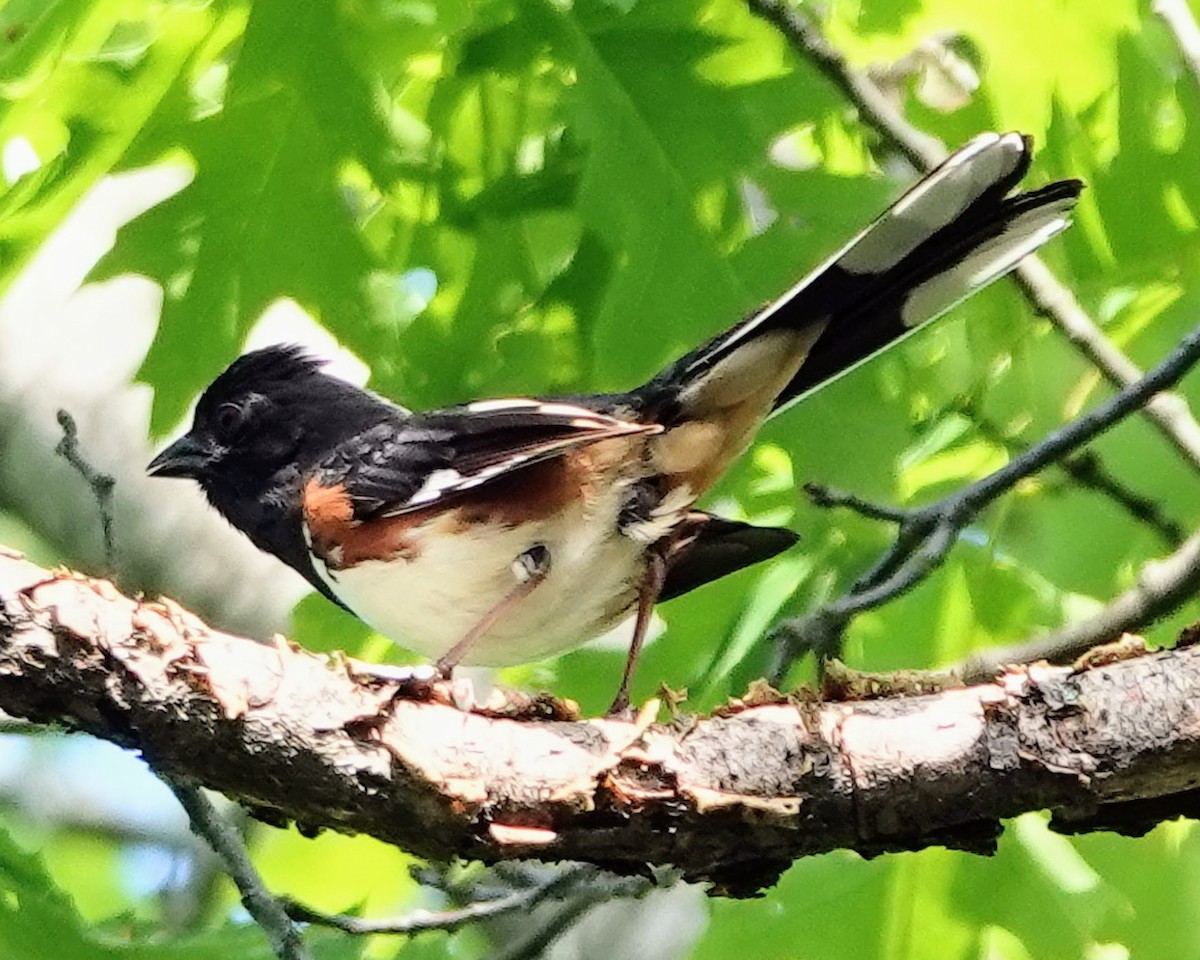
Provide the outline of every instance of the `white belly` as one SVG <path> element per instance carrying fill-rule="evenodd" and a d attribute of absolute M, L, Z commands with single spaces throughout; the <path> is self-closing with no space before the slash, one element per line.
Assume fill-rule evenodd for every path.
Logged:
<path fill-rule="evenodd" d="M 513 563 L 529 547 L 541 543 L 550 551 L 550 569 L 546 578 L 477 641 L 462 660 L 464 664 L 503 666 L 534 661 L 580 645 L 625 618 L 635 605 L 644 567 L 645 546 L 613 530 L 617 508 L 615 503 L 577 507 L 574 514 L 558 514 L 551 520 L 512 529 L 496 526 L 468 528 L 466 532 L 439 530 L 437 518 L 413 532 L 417 555 L 412 560 L 368 561 L 331 572 L 316 561 L 317 571 L 335 593 L 352 611 L 378 632 L 433 660 L 445 654 L 518 585 Z"/>

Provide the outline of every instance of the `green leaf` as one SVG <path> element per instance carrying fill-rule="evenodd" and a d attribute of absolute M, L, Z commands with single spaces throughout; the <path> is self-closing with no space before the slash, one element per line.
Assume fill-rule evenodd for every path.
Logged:
<path fill-rule="evenodd" d="M 156 388 L 151 428 L 159 434 L 177 422 L 193 395 L 237 353 L 251 324 L 274 299 L 292 297 L 363 354 L 370 356 L 379 336 L 367 321 L 366 281 L 374 260 L 363 245 L 340 183 L 345 163 L 358 159 L 381 187 L 394 175 L 387 148 L 390 140 L 371 90 L 354 68 L 332 9 L 323 3 L 299 8 L 282 0 L 265 0 L 254 4 L 219 113 L 177 130 L 196 160 L 196 178 L 191 186 L 132 225 L 132 243 L 117 247 L 100 275 L 140 269 L 169 282 L 159 333 L 139 375 Z M 139 250 L 150 255 L 140 263 L 125 255 Z M 174 266 L 174 276 L 163 276 L 168 262 Z"/>
<path fill-rule="evenodd" d="M 42 166 L 0 191 L 0 286 L 7 286 L 42 241 L 89 189 L 119 161 L 142 127 L 159 108 L 214 27 L 215 13 L 202 5 L 181 4 L 159 5 L 146 0 L 85 2 L 59 0 L 25 21 L 18 6 L 4 9 L 12 24 L 7 29 L 16 39 L 0 62 L 0 86 L 6 97 L 0 104 L 0 144 L 23 139 Z M 154 42 L 141 45 L 132 60 L 114 59 L 114 45 L 125 43 L 133 34 L 156 37 Z"/>

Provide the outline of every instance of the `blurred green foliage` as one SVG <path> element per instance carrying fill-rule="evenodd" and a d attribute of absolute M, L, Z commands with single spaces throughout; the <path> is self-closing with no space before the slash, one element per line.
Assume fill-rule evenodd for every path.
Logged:
<path fill-rule="evenodd" d="M 9 0 L 0 4 L 0 147 L 10 176 L 0 186 L 0 286 L 7 285 L 78 200 L 106 174 L 156 163 L 187 164 L 193 183 L 125 228 L 94 277 L 140 272 L 166 291 L 160 330 L 139 376 L 154 388 L 153 429 L 160 435 L 179 421 L 197 391 L 234 356 L 263 309 L 283 296 L 295 300 L 371 366 L 373 387 L 415 408 L 489 394 L 626 388 L 786 286 L 876 213 L 913 176 L 859 122 L 843 97 L 738 0 Z M 1200 94 L 1147 1 L 843 0 L 828 11 L 829 36 L 859 66 L 894 61 L 947 31 L 980 84 L 949 103 L 927 66 L 893 90 L 913 121 L 953 145 L 984 129 L 1022 129 L 1038 141 L 1032 182 L 1079 175 L 1089 183 L 1076 226 L 1045 253 L 1112 338 L 1143 365 L 1159 359 L 1197 316 L 1200 198 Z M 1106 393 L 1096 373 L 1004 284 L 958 308 L 953 316 L 774 420 L 712 498 L 721 512 L 800 531 L 798 551 L 663 607 L 667 631 L 644 656 L 637 693 L 687 686 L 694 710 L 709 708 L 763 672 L 765 627 L 842 590 L 888 541 L 888 528 L 807 505 L 796 485 L 812 479 L 890 503 L 919 503 L 980 476 Z M 1033 814 L 1012 824 L 992 860 L 938 850 L 868 861 L 840 853 L 799 862 L 763 900 L 714 903 L 696 958 L 1103 960 L 1200 957 L 1193 916 L 1200 907 L 1200 842 L 1190 824 L 1166 824 L 1144 840 L 1057 837 Z M 979 518 L 943 569 L 906 597 L 853 623 L 846 658 L 863 669 L 934 666 L 992 644 L 1012 643 L 1085 612 L 1131 584 L 1140 564 L 1165 550 L 1160 538 L 1110 500 L 1049 470 Z M 111 839 L 45 838 L 46 863 L 0 834 L 0 958 L 265 956 L 257 930 L 225 922 L 235 897 L 223 889 L 196 930 L 175 938 L 152 934 L 154 906 L 110 903 L 120 865 Z M 403 855 L 372 841 L 262 833 L 255 851 L 271 885 L 328 909 L 403 910 L 415 893 Z M 1197 518 L 1196 476 L 1143 421 L 1128 421 L 1096 445 L 1112 472 L 1190 530 Z M 623 653 L 591 647 L 553 662 L 510 671 L 506 679 L 548 685 L 596 710 L 610 698 Z M 393 941 L 314 937 L 319 957 L 484 956 L 486 938 L 470 933 Z M 314 596 L 297 608 L 295 634 L 311 646 L 392 655 L 353 620 Z M 1151 634 L 1163 641 L 1197 612 L 1191 607 Z M 0 526 L 35 544 L 39 535 L 7 517 Z"/>
<path fill-rule="evenodd" d="M 228 957 L 243 960 L 272 960 L 273 954 L 259 931 L 251 925 L 233 925 L 180 937 L 169 943 L 156 943 L 155 928 L 130 916 L 117 915 L 104 922 L 88 926 L 66 894 L 54 882 L 40 858 L 21 849 L 8 835 L 0 832 L 0 956 L 20 960 L 210 960 Z M 315 960 L 359 960 L 367 941 L 354 941 L 321 931 L 309 941 Z"/>

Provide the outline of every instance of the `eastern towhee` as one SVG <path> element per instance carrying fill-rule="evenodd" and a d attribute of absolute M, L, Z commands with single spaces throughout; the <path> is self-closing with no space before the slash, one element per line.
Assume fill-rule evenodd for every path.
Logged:
<path fill-rule="evenodd" d="M 151 475 L 194 478 L 219 512 L 254 542 L 300 572 L 316 589 L 382 633 L 433 659 L 444 676 L 458 663 L 509 665 L 549 656 L 584 642 L 636 612 L 632 645 L 613 709 L 627 707 L 630 679 L 653 605 L 781 552 L 796 541 L 794 533 L 714 517 L 693 505 L 751 442 L 761 422 L 782 404 L 815 389 L 994 280 L 1067 226 L 1082 185 L 1071 179 L 1008 197 L 1030 164 L 1030 142 L 1020 135 L 988 133 L 958 150 L 849 243 L 787 292 L 629 393 L 488 400 L 417 414 L 322 372 L 321 364 L 294 346 L 276 346 L 242 355 L 200 396 L 192 428 L 150 463 Z"/>

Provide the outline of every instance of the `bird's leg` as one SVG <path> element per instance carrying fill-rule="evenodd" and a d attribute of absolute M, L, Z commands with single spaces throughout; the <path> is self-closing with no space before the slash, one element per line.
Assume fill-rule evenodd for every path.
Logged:
<path fill-rule="evenodd" d="M 466 709 L 472 699 L 471 694 L 456 690 L 452 684 L 439 695 L 436 689 L 437 681 L 451 681 L 453 669 L 468 652 L 475 642 L 545 579 L 550 569 L 550 552 L 544 545 L 536 544 L 517 556 L 512 566 L 517 585 L 496 604 L 444 655 L 432 665 L 393 667 L 382 665 L 355 664 L 354 675 L 397 684 L 399 688 L 392 700 L 416 697 L 423 699 L 438 696 L 444 701 Z M 390 715 L 390 707 L 379 714 L 383 719 Z"/>
<path fill-rule="evenodd" d="M 535 544 L 517 557 L 512 566 L 517 583 L 510 592 L 489 610 L 483 616 L 449 651 L 436 661 L 434 667 L 442 677 L 448 679 L 453 669 L 463 658 L 474 644 L 504 616 L 533 591 L 548 575 L 551 565 L 550 551 L 543 544 Z"/>
<path fill-rule="evenodd" d="M 637 613 L 633 636 L 620 686 L 614 700 L 607 713 L 611 717 L 625 712 L 629 705 L 629 690 L 638 658 L 649 626 L 653 609 L 665 582 L 667 570 L 667 555 L 674 541 L 673 537 L 668 537 L 648 549 L 646 567 L 639 590 Z"/>

